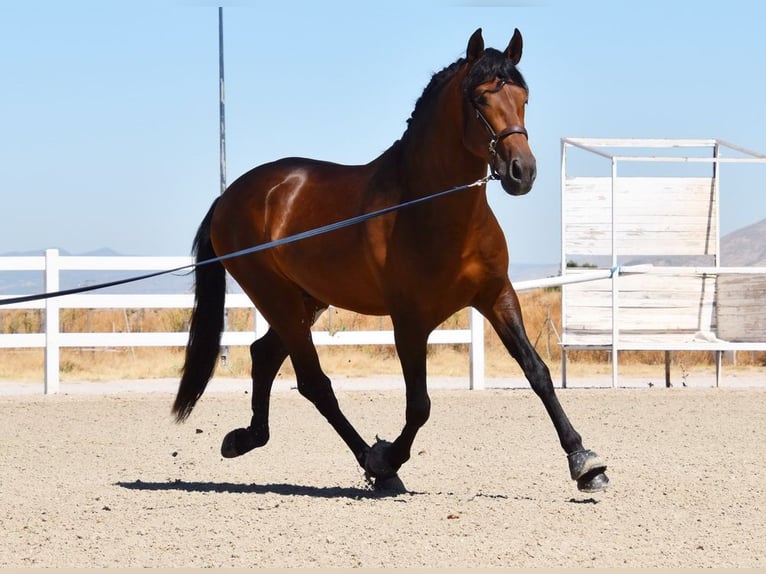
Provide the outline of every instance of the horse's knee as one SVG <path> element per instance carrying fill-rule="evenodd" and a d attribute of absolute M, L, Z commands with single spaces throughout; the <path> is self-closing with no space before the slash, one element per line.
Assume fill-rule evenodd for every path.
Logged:
<path fill-rule="evenodd" d="M 428 420 L 430 416 L 431 406 L 430 397 L 426 396 L 421 399 L 409 401 L 406 410 L 406 422 L 421 428 Z"/>

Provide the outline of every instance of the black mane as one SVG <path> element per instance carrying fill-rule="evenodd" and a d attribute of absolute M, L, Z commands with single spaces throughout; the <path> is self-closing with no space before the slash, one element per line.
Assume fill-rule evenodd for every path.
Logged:
<path fill-rule="evenodd" d="M 481 57 L 471 67 L 463 82 L 463 89 L 466 94 L 473 90 L 478 85 L 491 81 L 496 78 L 500 78 L 508 82 L 519 86 L 528 91 L 527 85 L 522 75 L 504 53 L 492 48 L 487 48 Z M 465 62 L 466 58 L 461 58 L 433 75 L 430 81 L 417 101 L 410 117 L 407 121 L 408 126 L 421 114 L 423 109 L 428 107 L 435 96 Z"/>
<path fill-rule="evenodd" d="M 427 107 L 436 94 L 440 92 L 442 88 L 453 76 L 465 61 L 465 58 L 461 58 L 433 75 L 429 83 L 426 87 L 421 95 L 416 102 L 415 106 L 410 118 L 407 120 L 407 124 L 411 125 L 414 119 L 422 114 L 422 110 Z"/>

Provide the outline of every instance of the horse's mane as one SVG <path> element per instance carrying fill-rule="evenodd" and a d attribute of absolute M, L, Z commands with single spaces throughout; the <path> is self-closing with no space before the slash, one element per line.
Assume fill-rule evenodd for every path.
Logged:
<path fill-rule="evenodd" d="M 423 114 L 423 109 L 427 108 L 435 97 L 441 90 L 444 85 L 450 80 L 465 61 L 465 58 L 460 58 L 437 73 L 433 74 L 430 81 L 417 101 L 410 117 L 407 121 L 408 127 L 415 119 Z"/>
<path fill-rule="evenodd" d="M 463 89 L 465 94 L 481 84 L 499 77 L 528 90 L 527 84 L 519 71 L 503 53 L 493 48 L 487 48 L 481 58 L 473 64 L 463 82 Z M 465 57 L 461 58 L 434 74 L 421 95 L 416 102 L 413 112 L 407 122 L 408 126 L 423 114 L 423 110 L 428 108 L 436 96 L 466 61 Z"/>

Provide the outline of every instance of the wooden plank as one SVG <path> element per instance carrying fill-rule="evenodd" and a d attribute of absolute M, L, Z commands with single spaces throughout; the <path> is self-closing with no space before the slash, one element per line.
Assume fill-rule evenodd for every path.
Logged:
<path fill-rule="evenodd" d="M 717 319 L 719 336 L 723 339 L 738 342 L 757 342 L 766 340 L 766 276 L 752 275 L 727 275 L 718 278 L 718 292 Z"/>
<path fill-rule="evenodd" d="M 696 255 L 715 254 L 718 217 L 713 179 L 701 177 L 618 177 L 615 181 L 616 208 L 615 212 L 616 248 L 620 255 Z M 612 218 L 611 177 L 573 177 L 565 181 L 564 248 L 566 254 L 587 255 L 611 255 L 611 245 Z"/>
<path fill-rule="evenodd" d="M 670 277 L 647 274 L 623 276 L 618 279 L 618 326 L 621 332 L 673 332 L 694 333 L 698 331 L 715 333 L 715 298 L 716 282 L 713 276 L 683 275 Z M 611 279 L 562 286 L 564 301 L 563 331 L 572 334 L 581 331 L 608 332 L 612 327 L 612 304 Z"/>

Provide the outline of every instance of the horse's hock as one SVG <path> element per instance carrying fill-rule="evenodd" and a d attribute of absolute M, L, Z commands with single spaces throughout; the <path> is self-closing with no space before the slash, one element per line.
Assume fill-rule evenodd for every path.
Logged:
<path fill-rule="evenodd" d="M 562 201 L 562 276 L 572 278 L 592 271 L 592 267 L 612 269 L 612 277 L 562 286 L 562 380 L 566 386 L 566 351 L 605 349 L 611 351 L 613 367 L 613 385 L 617 385 L 619 350 L 666 351 L 666 384 L 670 385 L 669 372 L 671 351 L 710 351 L 716 356 L 716 386 L 720 382 L 723 353 L 741 350 L 766 351 L 766 267 L 723 267 L 720 246 L 720 175 L 722 164 L 766 164 L 766 156 L 717 140 L 568 139 L 562 139 L 561 197 Z M 572 150 L 607 160 L 612 175 L 593 176 L 569 175 Z"/>

